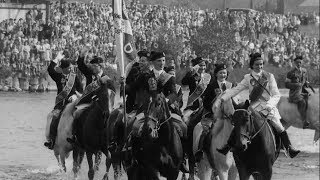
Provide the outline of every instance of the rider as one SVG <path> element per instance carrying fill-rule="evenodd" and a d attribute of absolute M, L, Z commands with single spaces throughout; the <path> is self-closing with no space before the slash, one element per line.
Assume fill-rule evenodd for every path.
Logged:
<path fill-rule="evenodd" d="M 138 77 L 141 73 L 146 71 L 149 70 L 149 64 L 148 60 L 149 56 L 149 52 L 145 50 L 142 50 L 137 53 L 139 57 L 139 61 L 138 62 L 134 62 L 131 67 L 127 70 L 128 72 L 128 74 L 126 78 L 126 85 L 129 87 L 136 81 Z M 129 113 L 137 109 L 135 102 L 136 98 L 136 93 L 133 92 L 135 91 L 130 91 L 128 88 L 126 91 L 127 96 L 126 103 L 126 112 Z"/>
<path fill-rule="evenodd" d="M 307 75 L 307 71 L 306 69 L 301 67 L 301 65 L 303 60 L 302 56 L 297 56 L 294 60 L 295 66 L 292 70 L 287 73 L 287 77 L 285 83 L 286 88 L 290 89 L 289 94 L 289 102 L 297 104 L 299 112 L 300 112 L 302 119 L 303 123 L 303 127 L 304 129 L 308 127 L 310 123 L 308 122 L 306 117 L 307 115 L 306 111 L 307 109 L 307 99 L 309 94 L 308 91 L 304 88 L 308 87 Z"/>
<path fill-rule="evenodd" d="M 50 62 L 48 68 L 48 72 L 51 78 L 55 81 L 57 88 L 57 96 L 55 102 L 54 110 L 51 112 L 53 115 L 52 120 L 50 125 L 50 129 L 48 141 L 43 144 L 50 149 L 53 149 L 55 143 L 55 139 L 57 134 L 57 129 L 59 122 L 60 116 L 62 111 L 69 101 L 70 102 L 77 100 L 76 91 L 82 93 L 83 89 L 80 80 L 76 75 L 76 74 L 72 72 L 72 66 L 69 60 L 65 59 L 61 52 L 59 52 L 56 58 Z M 59 67 L 56 67 L 59 62 L 60 61 Z M 56 72 L 59 68 L 61 72 Z"/>
<path fill-rule="evenodd" d="M 189 110 L 196 111 L 202 105 L 200 102 L 200 97 L 206 89 L 211 79 L 211 75 L 207 73 L 205 73 L 206 67 L 206 60 L 202 59 L 201 57 L 197 57 L 191 61 L 193 67 L 189 69 L 189 70 L 186 75 L 185 75 L 181 81 L 182 85 L 186 85 L 189 86 L 189 95 L 187 103 L 187 108 L 186 106 L 185 110 Z"/>
<path fill-rule="evenodd" d="M 252 70 L 251 74 L 246 74 L 241 82 L 235 87 L 231 89 L 226 90 L 225 94 L 221 98 L 222 102 L 227 100 L 235 96 L 244 90 L 249 90 L 250 94 L 249 96 L 251 109 L 255 111 L 259 112 L 265 116 L 274 127 L 282 140 L 284 146 L 288 153 L 291 158 L 295 157 L 300 151 L 295 149 L 291 144 L 287 133 L 282 125 L 280 121 L 281 118 L 277 108 L 277 103 L 279 102 L 281 95 L 277 86 L 277 84 L 273 74 L 270 73 L 263 70 L 264 61 L 263 60 L 260 53 L 255 53 L 250 55 L 250 67 Z M 225 155 L 228 153 L 234 143 L 234 132 L 233 130 L 230 136 L 226 145 L 220 149 L 217 149 L 217 151 Z"/>
<path fill-rule="evenodd" d="M 157 82 L 156 87 L 157 92 L 162 92 L 164 95 L 168 100 L 168 105 L 172 107 L 173 106 L 175 106 L 174 100 L 176 96 L 176 87 L 175 78 L 174 76 L 169 74 L 164 71 L 165 59 L 165 54 L 162 52 L 151 52 L 150 55 L 150 60 L 153 66 L 153 69 L 148 71 L 141 74 L 136 81 L 132 84 L 130 88 L 131 90 L 136 91 L 140 89 L 143 89 L 149 92 L 149 83 L 151 83 L 155 81 Z M 186 133 L 187 129 L 186 124 L 182 121 L 181 117 L 179 122 L 174 121 L 174 125 L 181 127 L 182 131 L 183 131 L 183 135 L 182 139 L 186 137 Z M 142 122 L 138 121 L 140 120 L 135 120 L 135 121 L 132 128 L 133 135 L 134 134 L 138 132 Z M 184 162 L 181 167 L 181 171 L 188 172 L 188 170 Z M 137 112 L 137 116 L 139 117 L 142 112 L 142 108 L 140 108 Z M 145 97 L 144 101 L 148 101 L 148 97 Z"/>
<path fill-rule="evenodd" d="M 199 162 L 203 156 L 203 147 L 205 138 L 207 134 L 208 134 L 213 121 L 212 112 L 212 105 L 217 96 L 218 96 L 226 90 L 232 88 L 232 83 L 227 81 L 226 80 L 228 76 L 227 66 L 224 64 L 216 64 L 213 75 L 214 75 L 214 77 L 210 82 L 208 85 L 206 90 L 203 95 L 203 103 L 204 109 L 203 118 L 201 118 L 201 124 L 203 129 L 202 133 L 200 137 L 198 150 L 195 154 L 195 158 L 197 162 Z"/>
<path fill-rule="evenodd" d="M 74 113 L 74 129 L 72 138 L 67 138 L 67 141 L 71 143 L 75 143 L 77 138 L 76 138 L 75 134 L 78 134 L 75 132 L 77 128 L 78 130 L 79 125 L 77 120 L 81 113 L 89 107 L 93 101 L 95 94 L 96 90 L 100 87 L 100 82 L 101 78 L 110 79 L 103 70 L 104 66 L 104 62 L 102 58 L 97 56 L 95 56 L 90 60 L 89 64 L 84 63 L 85 56 L 88 50 L 86 47 L 82 49 L 77 61 L 78 67 L 78 68 L 81 72 L 86 78 L 86 86 L 84 91 L 82 95 L 79 99 L 77 103 L 77 109 Z M 110 88 L 115 92 L 115 88 L 113 83 Z"/>
<path fill-rule="evenodd" d="M 97 56 L 92 56 L 94 57 L 90 60 L 90 64 L 87 65 L 85 62 L 85 57 L 88 51 L 88 47 L 84 47 L 81 51 L 77 61 L 78 68 L 81 72 L 86 78 L 86 87 L 94 81 L 106 75 L 103 70 L 104 66 L 104 62 L 102 58 Z"/>
<path fill-rule="evenodd" d="M 183 105 L 183 94 L 182 89 L 180 85 L 176 84 L 176 97 L 174 97 L 174 101 L 175 105 L 171 107 L 170 105 L 171 112 L 172 111 L 176 113 L 182 117 L 183 116 L 182 113 L 181 109 Z M 171 75 L 175 77 L 176 77 L 175 66 L 167 66 L 169 67 L 165 68 L 165 72 L 166 72 Z"/>

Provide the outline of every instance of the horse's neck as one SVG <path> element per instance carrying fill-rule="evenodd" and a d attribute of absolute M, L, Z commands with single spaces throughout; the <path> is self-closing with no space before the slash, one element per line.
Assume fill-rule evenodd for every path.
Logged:
<path fill-rule="evenodd" d="M 230 120 L 222 119 L 218 119 L 215 123 L 213 128 L 212 129 L 212 134 L 214 138 L 213 139 L 214 143 L 217 147 L 220 146 L 221 146 L 226 143 L 228 138 L 230 135 L 233 128 L 232 124 L 228 121 Z"/>
<path fill-rule="evenodd" d="M 263 144 L 259 145 L 262 147 L 262 145 L 265 147 L 269 147 L 270 145 L 270 148 L 274 149 L 274 145 L 272 133 L 272 129 L 269 129 L 267 119 L 261 118 L 254 118 L 253 116 L 253 123 L 255 132 L 254 130 L 251 135 L 258 133 L 255 138 L 257 138 L 261 140 L 260 142 Z"/>
<path fill-rule="evenodd" d="M 105 124 L 106 117 L 107 118 L 109 118 L 104 116 L 108 115 L 109 117 L 108 113 L 106 114 L 105 115 L 102 109 L 98 103 L 99 102 L 94 102 L 96 103 L 94 107 L 91 111 L 88 117 L 87 116 L 87 120 L 89 117 L 89 121 L 91 121 L 92 125 L 93 125 L 100 129 L 104 128 Z"/>
<path fill-rule="evenodd" d="M 160 128 L 159 131 L 159 135 L 160 141 L 169 144 L 167 145 L 171 145 L 168 143 L 171 142 L 173 130 L 174 130 L 173 127 L 172 122 L 168 121 L 164 123 L 163 123 Z"/>

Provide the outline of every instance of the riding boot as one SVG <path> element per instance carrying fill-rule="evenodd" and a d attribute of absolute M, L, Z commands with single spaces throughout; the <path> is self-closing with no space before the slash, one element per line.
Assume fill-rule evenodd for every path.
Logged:
<path fill-rule="evenodd" d="M 55 140 L 57 134 L 57 130 L 59 122 L 60 115 L 61 114 L 57 113 L 52 117 L 52 120 L 50 126 L 49 135 L 49 139 L 48 141 L 44 143 L 44 147 L 45 145 L 48 149 L 52 150 L 54 148 Z"/>
<path fill-rule="evenodd" d="M 204 131 L 203 131 L 200 137 L 199 142 L 198 149 L 196 153 L 195 154 L 195 160 L 196 162 L 200 162 L 203 157 L 203 146 L 206 134 Z"/>
<path fill-rule="evenodd" d="M 303 129 L 304 129 L 308 128 L 310 124 L 307 120 L 306 115 L 307 117 L 306 111 L 307 107 L 305 106 L 307 105 L 305 99 L 300 100 L 297 104 L 298 106 L 298 110 L 301 116 L 303 123 Z"/>
<path fill-rule="evenodd" d="M 300 150 L 297 150 L 292 146 L 287 133 L 288 132 L 284 131 L 280 134 L 280 137 L 282 141 L 285 148 L 285 149 L 291 158 L 294 158 L 299 152 L 300 154 Z"/>
<path fill-rule="evenodd" d="M 218 148 L 216 149 L 218 152 L 223 154 L 224 155 L 225 155 L 231 150 L 232 146 L 233 145 L 235 140 L 234 141 L 235 137 L 234 138 L 235 134 L 234 130 L 232 130 L 232 131 L 227 142 L 228 143 L 221 148 L 219 150 Z"/>

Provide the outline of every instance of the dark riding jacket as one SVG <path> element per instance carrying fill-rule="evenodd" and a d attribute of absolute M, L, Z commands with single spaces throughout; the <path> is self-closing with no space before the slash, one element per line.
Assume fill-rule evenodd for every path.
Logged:
<path fill-rule="evenodd" d="M 66 75 L 63 74 L 56 71 L 55 68 L 57 64 L 55 62 L 51 61 L 47 69 L 50 76 L 55 82 L 57 87 L 57 94 L 58 94 L 62 91 L 66 84 L 68 80 Z M 83 91 L 82 84 L 78 76 L 76 76 L 74 84 L 71 91 L 64 101 L 56 105 L 55 109 L 62 109 L 66 104 L 66 102 L 70 96 L 74 95 L 77 93 L 74 91 L 78 91 L 80 93 L 84 92 Z"/>
<path fill-rule="evenodd" d="M 308 93 L 308 91 L 304 88 L 306 87 L 307 75 L 307 71 L 305 68 L 301 68 L 301 70 L 295 67 L 290 71 L 287 74 L 287 78 L 285 83 L 285 87 L 289 89 L 289 101 L 294 103 L 304 99 L 303 95 L 304 94 Z"/>

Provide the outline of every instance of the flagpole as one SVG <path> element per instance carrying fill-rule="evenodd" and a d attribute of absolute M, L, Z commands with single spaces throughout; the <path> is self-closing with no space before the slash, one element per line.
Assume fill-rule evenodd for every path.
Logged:
<path fill-rule="evenodd" d="M 126 82 L 125 84 L 126 79 L 125 74 L 124 54 L 124 50 L 123 41 L 124 37 L 123 21 L 122 13 L 123 9 L 123 5 L 122 0 L 114 0 L 114 16 L 116 24 L 119 27 L 116 27 L 116 31 L 115 35 L 119 37 L 117 38 L 116 38 L 117 56 L 121 55 L 118 57 L 120 61 L 119 66 L 120 64 L 120 77 L 121 75 L 120 82 L 123 94 L 122 98 L 123 102 L 123 120 L 125 124 L 124 134 L 125 150 L 125 162 L 127 159 L 127 154 L 128 146 L 126 142 L 127 138 L 127 128 L 126 111 L 125 90 Z"/>

